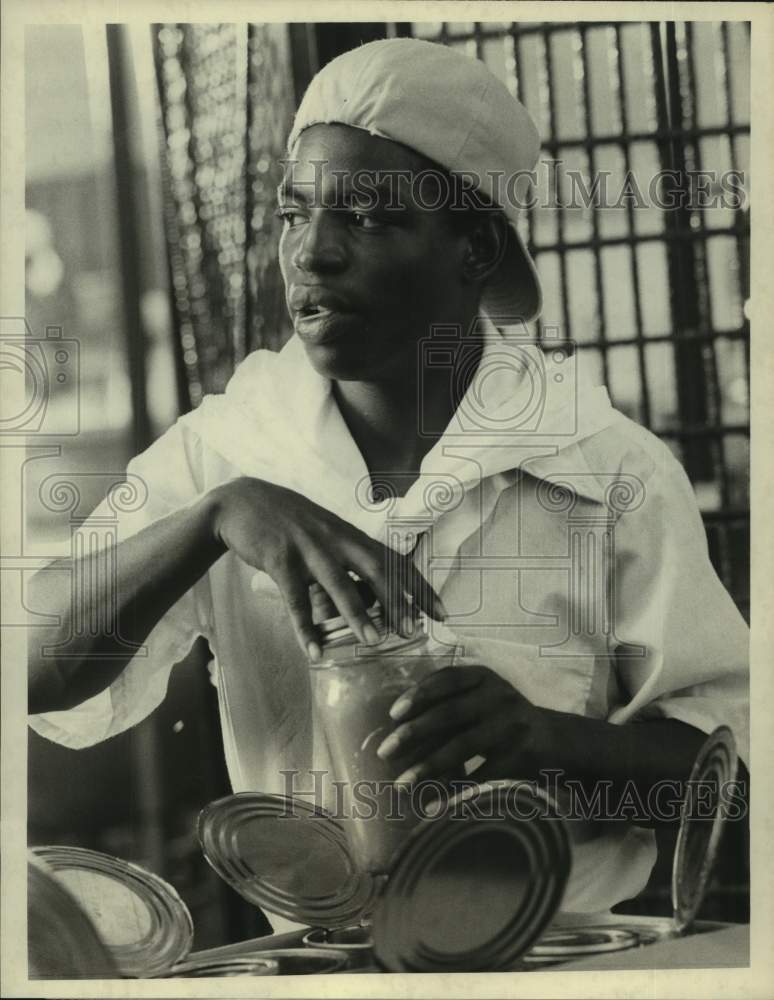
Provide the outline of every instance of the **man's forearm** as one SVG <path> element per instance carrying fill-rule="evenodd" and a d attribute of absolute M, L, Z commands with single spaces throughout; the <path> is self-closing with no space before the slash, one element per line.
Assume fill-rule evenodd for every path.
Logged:
<path fill-rule="evenodd" d="M 610 816 L 600 815 L 600 819 L 636 819 L 647 813 L 649 823 L 675 819 L 674 798 L 683 798 L 681 794 L 706 735 L 693 727 L 673 719 L 662 719 L 616 725 L 600 720 L 544 709 L 544 725 L 533 749 L 533 769 L 537 772 L 560 772 L 558 783 L 573 783 L 582 789 L 585 802 L 598 802 L 603 813 L 610 810 Z M 656 795 L 656 791 L 668 784 L 674 790 L 672 797 Z M 672 802 L 672 808 L 664 808 L 667 802 Z"/>
<path fill-rule="evenodd" d="M 35 575 L 30 586 L 32 605 L 36 611 L 58 616 L 58 626 L 32 628 L 28 646 L 29 686 L 29 710 L 33 713 L 69 709 L 109 686 L 132 658 L 131 643 L 141 644 L 166 611 L 201 577 L 225 549 L 211 530 L 213 498 L 210 494 L 194 505 L 165 517 L 118 545 L 115 551 L 115 576 L 107 581 L 104 574 L 88 573 L 88 555 L 81 564 L 60 564 L 72 574 L 80 573 L 85 585 L 78 592 L 78 607 L 74 606 L 71 578 L 57 563 Z M 77 620 L 100 623 L 97 630 L 74 628 Z M 57 655 L 56 646 L 66 647 L 67 656 Z"/>

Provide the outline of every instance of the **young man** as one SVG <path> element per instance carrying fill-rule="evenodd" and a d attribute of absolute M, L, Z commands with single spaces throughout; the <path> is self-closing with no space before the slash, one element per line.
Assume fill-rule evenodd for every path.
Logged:
<path fill-rule="evenodd" d="M 634 790 L 653 813 L 653 786 L 685 780 L 706 734 L 724 722 L 732 727 L 746 760 L 747 629 L 709 563 L 704 531 L 689 482 L 668 448 L 612 408 L 604 389 L 584 386 L 565 353 L 547 358 L 517 331 L 541 310 L 536 269 L 516 233 L 516 181 L 536 164 L 540 141 L 528 115 L 481 63 L 426 41 L 393 40 L 366 45 L 331 62 L 312 82 L 294 123 L 279 209 L 285 222 L 279 253 L 295 335 L 279 355 L 258 350 L 240 366 L 223 397 L 209 397 L 128 467 L 142 481 L 148 497 L 141 509 L 123 515 L 116 557 L 118 626 L 75 638 L 68 590 L 55 572 L 40 573 L 38 605 L 57 606 L 71 659 L 38 655 L 58 637 L 42 632 L 31 645 L 30 706 L 36 731 L 71 746 L 87 746 L 137 723 L 163 699 L 171 666 L 204 634 L 215 656 L 225 747 L 234 790 L 286 791 L 285 769 L 304 773 L 321 762 L 310 724 L 308 661 L 320 657 L 307 588 L 319 582 L 365 644 L 376 640 L 351 573 L 369 582 L 394 628 L 410 633 L 419 608 L 439 635 L 463 645 L 468 662 L 434 674 L 393 706 L 396 728 L 378 752 L 401 761 L 403 783 L 459 774 L 473 757 L 485 759 L 476 778 L 534 777 L 548 768 L 581 783 L 591 797 L 596 782 L 607 782 L 614 798 Z M 564 907 L 585 913 L 602 910 L 641 891 L 656 857 L 649 816 L 594 828 Z M 95 583 L 80 614 L 97 613 L 107 594 Z M 474 204 L 448 204 L 462 186 L 475 186 Z M 515 337 L 499 333 L 497 323 L 517 328 Z M 126 641 L 144 644 L 135 657 Z"/>

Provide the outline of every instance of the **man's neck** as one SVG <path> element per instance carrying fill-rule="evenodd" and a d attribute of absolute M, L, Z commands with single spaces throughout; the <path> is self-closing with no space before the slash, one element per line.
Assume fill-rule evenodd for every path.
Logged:
<path fill-rule="evenodd" d="M 418 474 L 422 460 L 446 429 L 460 401 L 448 369 L 429 368 L 418 374 L 414 368 L 399 378 L 367 382 L 341 381 L 333 383 L 333 392 L 343 418 L 371 473 L 394 475 L 401 495 Z M 457 385 L 456 389 L 463 394 L 466 387 Z M 477 365 L 472 365 L 470 371 L 471 377 Z"/>

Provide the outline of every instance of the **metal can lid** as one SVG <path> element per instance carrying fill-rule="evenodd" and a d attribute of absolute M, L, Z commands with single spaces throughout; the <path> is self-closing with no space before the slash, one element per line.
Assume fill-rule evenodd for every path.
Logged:
<path fill-rule="evenodd" d="M 734 780 L 738 760 L 733 732 L 723 725 L 713 731 L 702 746 L 692 768 L 681 810 L 681 818 L 672 867 L 672 902 L 676 929 L 682 932 L 692 924 L 702 904 L 710 879 L 725 819 L 723 797 L 720 791 L 724 784 Z M 707 790 L 711 796 L 707 802 Z"/>
<path fill-rule="evenodd" d="M 372 950 L 373 942 L 370 926 L 360 924 L 355 926 L 339 928 L 330 928 L 316 927 L 307 932 L 303 938 L 303 944 L 309 947 L 318 948 L 334 948 L 349 952 L 366 952 Z"/>
<path fill-rule="evenodd" d="M 550 928 L 523 958 L 523 962 L 540 962 L 546 959 L 567 960 L 575 957 L 627 950 L 640 944 L 638 936 L 630 930 L 610 926 L 581 926 L 583 927 Z"/>
<path fill-rule="evenodd" d="M 271 976 L 279 974 L 279 965 L 277 961 L 269 958 L 255 956 L 247 958 L 243 957 L 228 959 L 195 960 L 182 962 L 164 974 L 163 978 L 182 978 L 252 976 Z"/>
<path fill-rule="evenodd" d="M 261 952 L 262 957 L 275 961 L 279 968 L 278 975 L 324 974 L 336 972 L 344 969 L 348 963 L 348 957 L 346 953 L 337 949 L 309 948 L 277 948 Z"/>
<path fill-rule="evenodd" d="M 391 971 L 421 972 L 438 971 L 495 971 L 512 967 L 539 937 L 559 906 L 570 871 L 570 847 L 566 828 L 546 797 L 526 783 L 504 781 L 480 785 L 450 799 L 446 808 L 418 824 L 395 862 L 373 918 L 374 953 L 381 966 Z"/>
<path fill-rule="evenodd" d="M 159 877 L 132 863 L 88 849 L 69 846 L 40 846 L 31 850 L 45 862 L 91 920 L 121 975 L 128 977 L 155 976 L 169 969 L 189 954 L 193 939 L 193 925 L 190 912 L 173 887 Z"/>
<path fill-rule="evenodd" d="M 28 855 L 28 955 L 29 977 L 33 979 L 50 979 L 117 978 L 119 973 L 109 951 L 102 941 L 91 919 L 44 861 L 29 850 Z"/>
<path fill-rule="evenodd" d="M 378 885 L 373 876 L 357 871 L 343 826 L 325 810 L 298 799 L 263 793 L 238 793 L 213 802 L 201 811 L 198 822 L 198 835 L 205 857 L 214 870 L 246 900 L 276 914 L 297 922 L 318 926 L 335 927 L 356 924 L 373 906 Z"/>

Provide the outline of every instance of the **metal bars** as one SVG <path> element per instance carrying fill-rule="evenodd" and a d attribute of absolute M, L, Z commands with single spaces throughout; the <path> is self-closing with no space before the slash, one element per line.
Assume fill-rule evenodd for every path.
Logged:
<path fill-rule="evenodd" d="M 153 38 L 161 112 L 167 233 L 175 316 L 179 326 L 178 355 L 189 407 L 198 405 L 205 393 L 221 391 L 244 354 L 258 346 L 279 347 L 288 334 L 276 253 L 280 227 L 273 215 L 275 192 L 282 171 L 281 158 L 293 108 L 292 81 L 286 25 L 155 25 Z"/>
<path fill-rule="evenodd" d="M 546 301 L 542 323 L 575 342 L 582 358 L 609 388 L 615 405 L 662 436 L 687 468 L 705 518 L 711 554 L 719 574 L 744 613 L 748 613 L 748 436 L 749 327 L 743 306 L 749 294 L 748 144 L 749 140 L 749 26 L 743 22 L 651 23 L 613 21 L 586 23 L 424 23 L 411 25 L 413 35 L 449 44 L 482 58 L 534 115 L 545 140 L 537 185 L 538 205 L 525 219 L 523 228 L 541 273 Z M 587 192 L 600 174 L 607 174 L 607 202 L 588 200 L 579 206 L 565 196 L 571 171 L 585 175 Z M 652 198 L 653 184 L 666 184 L 668 171 L 675 171 L 672 204 Z M 717 208 L 700 203 L 702 170 L 716 172 L 706 184 Z"/>
<path fill-rule="evenodd" d="M 605 384 L 609 383 L 609 371 L 607 345 L 607 324 L 604 310 L 600 305 L 604 299 L 604 294 L 600 248 L 599 222 L 597 212 L 592 212 L 593 243 L 592 248 L 594 267 L 594 277 L 597 303 L 596 314 L 599 341 L 601 346 L 602 375 Z M 587 42 L 587 26 L 583 25 L 581 29 L 581 49 L 582 61 L 584 122 L 586 133 L 590 134 L 592 126 L 591 115 L 590 75 L 589 48 Z M 597 170 L 595 149 L 592 144 L 586 148 L 588 163 L 588 169 L 592 178 L 596 175 Z"/>

